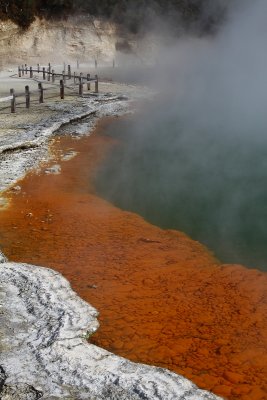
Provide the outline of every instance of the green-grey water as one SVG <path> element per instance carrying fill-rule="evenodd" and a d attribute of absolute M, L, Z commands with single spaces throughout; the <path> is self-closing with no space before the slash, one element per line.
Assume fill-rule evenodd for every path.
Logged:
<path fill-rule="evenodd" d="M 109 156 L 98 172 L 96 183 L 98 193 L 120 208 L 138 213 L 150 222 L 164 228 L 170 228 L 182 231 L 206 245 L 224 263 L 241 263 L 247 266 L 267 270 L 267 142 L 264 136 L 259 139 L 252 135 L 241 136 L 227 132 L 188 130 L 179 121 L 178 117 L 155 118 L 157 122 L 152 124 L 148 115 L 137 116 L 112 122 L 107 129 L 106 134 L 118 139 L 118 144 L 114 146 Z"/>

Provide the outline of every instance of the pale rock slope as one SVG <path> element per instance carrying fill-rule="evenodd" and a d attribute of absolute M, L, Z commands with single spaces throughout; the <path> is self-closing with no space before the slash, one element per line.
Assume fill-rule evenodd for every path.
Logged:
<path fill-rule="evenodd" d="M 98 62 L 98 66 L 107 66 L 111 67 L 115 58 L 116 65 L 127 64 L 132 66 L 135 65 L 153 64 L 158 57 L 159 48 L 163 47 L 164 39 L 161 30 L 157 31 L 149 32 L 140 36 L 124 32 L 118 32 L 115 25 L 111 23 L 93 18 L 89 15 L 72 16 L 65 20 L 41 20 L 37 18 L 27 30 L 23 30 L 10 21 L 0 22 L 0 67 L 23 64 L 34 65 L 41 63 L 46 66 L 49 61 L 53 66 L 63 64 L 63 62 L 72 63 L 78 60 L 81 63 L 85 63 L 93 67 L 96 59 Z"/>
<path fill-rule="evenodd" d="M 9 65 L 13 63 L 26 63 L 33 65 L 41 62 L 45 63 L 52 62 L 53 64 L 78 59 L 84 62 L 94 61 L 94 59 L 99 59 L 108 61 L 113 59 L 115 51 L 115 46 L 117 39 L 115 32 L 115 27 L 111 24 L 92 19 L 90 16 L 83 16 L 61 21 L 49 21 L 36 19 L 28 30 L 24 31 L 12 22 L 8 21 L 0 22 L 0 57 L 2 65 Z"/>

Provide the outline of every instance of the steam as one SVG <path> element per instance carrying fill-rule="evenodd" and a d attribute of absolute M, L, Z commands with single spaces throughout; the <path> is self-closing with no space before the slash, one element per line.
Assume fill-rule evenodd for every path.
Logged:
<path fill-rule="evenodd" d="M 149 80 L 160 94 L 156 101 L 148 106 L 137 118 L 129 122 L 120 122 L 112 129 L 124 142 L 100 174 L 99 191 L 121 207 L 141 213 L 147 219 L 166 228 L 173 228 L 185 231 L 195 239 L 207 244 L 224 262 L 238 262 L 262 268 L 267 267 L 267 252 L 266 248 L 267 232 L 266 222 L 267 214 L 267 29 L 266 21 L 267 3 L 263 0 L 247 1 L 233 2 L 224 25 L 215 36 L 198 38 L 184 35 L 175 43 L 161 50 L 157 57 L 157 67 Z"/>

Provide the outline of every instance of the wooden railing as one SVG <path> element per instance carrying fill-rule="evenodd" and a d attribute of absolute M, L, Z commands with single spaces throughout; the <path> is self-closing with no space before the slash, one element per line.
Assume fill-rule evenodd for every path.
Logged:
<path fill-rule="evenodd" d="M 96 85 L 95 88 L 95 92 L 98 93 L 98 77 L 96 74 L 93 79 L 89 73 L 84 76 L 82 72 L 78 75 L 75 71 L 72 75 L 71 70 L 71 65 L 68 65 L 68 69 L 66 74 L 65 68 L 61 73 L 56 73 L 54 69 L 51 68 L 51 64 L 49 62 L 48 67 L 41 67 L 38 63 L 36 70 L 32 67 L 28 67 L 27 64 L 18 67 L 18 77 L 22 77 L 29 74 L 29 78 L 33 78 L 33 73 L 42 74 L 42 79 L 50 82 L 55 83 L 57 78 L 61 78 L 64 83 L 68 80 L 73 80 L 73 84 L 82 84 L 86 83 L 89 84 L 94 81 Z"/>
<path fill-rule="evenodd" d="M 10 91 L 11 95 L 9 96 L 4 97 L 0 98 L 0 103 L 4 103 L 10 101 L 11 101 L 11 112 L 15 112 L 15 98 L 14 89 L 10 89 Z"/>
<path fill-rule="evenodd" d="M 59 97 L 64 100 L 65 96 L 65 89 L 73 89 L 72 86 L 78 86 L 78 93 L 75 94 L 83 97 L 85 84 L 89 92 L 91 89 L 91 84 L 94 83 L 94 92 L 98 93 L 99 90 L 98 85 L 98 77 L 96 74 L 93 79 L 89 73 L 85 75 L 83 73 L 77 74 L 75 71 L 72 75 L 70 64 L 68 67 L 67 74 L 64 70 L 62 73 L 56 73 L 49 63 L 47 67 L 41 67 L 38 63 L 36 68 L 29 67 L 25 64 L 24 66 L 18 66 L 18 77 L 21 78 L 26 76 L 24 75 L 30 75 L 26 77 L 38 81 L 38 89 L 31 91 L 28 85 L 25 88 L 25 92 L 16 94 L 14 88 L 10 89 L 10 95 L 0 98 L 0 103 L 10 102 L 11 113 L 16 113 L 16 99 L 20 97 L 25 97 L 25 104 L 26 108 L 30 108 L 31 100 L 31 95 L 37 93 L 39 94 L 38 99 L 39 103 L 44 103 L 44 91 L 53 89 L 58 86 L 59 88 Z M 54 85 L 49 88 L 43 88 L 43 80 Z M 42 83 L 39 79 L 39 74 L 42 74 Z M 34 73 L 38 73 L 38 78 L 34 78 Z M 66 85 L 67 82 L 71 84 L 71 87 Z"/>

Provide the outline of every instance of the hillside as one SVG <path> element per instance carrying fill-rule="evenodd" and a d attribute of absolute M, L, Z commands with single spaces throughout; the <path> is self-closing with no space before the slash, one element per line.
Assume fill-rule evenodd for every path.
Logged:
<path fill-rule="evenodd" d="M 224 17 L 229 0 L 168 0 L 164 1 L 160 0 L 98 0 L 97 2 L 93 0 L 68 0 L 64 1 L 60 0 L 2 0 L 0 6 L 0 19 L 5 20 L 10 19 L 19 26 L 25 29 L 29 27 L 34 20 L 36 16 L 47 19 L 64 18 L 70 15 L 77 14 L 88 14 L 93 17 L 101 17 L 115 23 L 133 33 L 136 33 L 145 28 L 150 28 L 157 18 L 166 19 L 169 24 L 171 24 L 174 31 L 179 32 L 182 26 L 183 28 L 200 33 L 203 32 L 211 32 L 215 30 L 218 24 Z"/>

